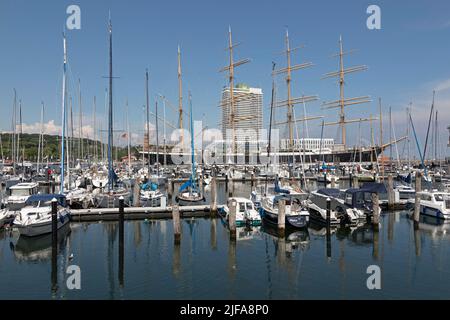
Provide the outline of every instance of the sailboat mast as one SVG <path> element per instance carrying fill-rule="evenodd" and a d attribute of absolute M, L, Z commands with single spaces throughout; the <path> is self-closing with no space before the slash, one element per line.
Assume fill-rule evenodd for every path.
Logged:
<path fill-rule="evenodd" d="M 67 57 L 67 53 L 66 38 L 64 33 L 63 36 L 64 58 L 63 73 L 63 77 L 62 100 L 62 123 L 61 146 L 61 175 L 60 194 L 64 194 L 64 183 L 65 161 L 65 138 L 66 116 L 66 79 Z"/>
<path fill-rule="evenodd" d="M 129 116 L 129 108 L 128 101 L 127 99 L 126 106 L 126 111 L 127 129 L 127 139 L 128 157 L 128 162 L 129 170 L 131 170 L 131 143 L 130 138 L 131 140 L 130 133 Z"/>
<path fill-rule="evenodd" d="M 344 90 L 344 86 L 345 82 L 344 77 L 345 74 L 343 58 L 344 53 L 343 52 L 343 45 L 342 36 L 340 36 L 339 43 L 339 77 L 340 95 L 340 99 L 339 103 L 340 109 L 340 117 L 341 135 L 342 143 L 344 147 L 345 150 L 346 146 L 346 136 L 345 117 L 345 113 L 344 109 L 345 105 Z"/>
<path fill-rule="evenodd" d="M 379 117 L 380 131 L 380 147 L 381 155 L 380 153 L 381 165 L 381 179 L 384 180 L 384 169 L 385 161 L 384 163 L 383 140 L 383 128 L 382 109 L 381 98 L 379 98 L 379 113 L 380 119 Z M 377 156 L 376 152 L 375 151 L 375 156 Z"/>
<path fill-rule="evenodd" d="M 44 102 L 42 102 L 41 109 L 41 122 L 39 138 L 38 146 L 37 165 L 37 173 L 39 173 L 39 170 L 41 158 L 41 152 L 43 136 L 43 125 L 44 107 Z"/>
<path fill-rule="evenodd" d="M 97 139 L 96 122 L 96 96 L 94 96 L 93 105 L 93 123 L 94 147 L 94 157 L 96 164 L 98 161 L 98 143 Z"/>
<path fill-rule="evenodd" d="M 111 18 L 109 21 L 109 95 L 108 130 L 108 191 L 111 191 L 113 186 L 113 166 L 112 162 L 113 134 L 113 90 L 113 60 L 112 43 L 113 45 L 112 27 Z"/>
<path fill-rule="evenodd" d="M 16 175 L 16 118 L 17 98 L 17 93 L 15 88 L 14 90 L 14 97 L 13 108 L 12 127 L 13 132 L 12 139 L 12 152 L 13 170 L 13 174 Z"/>
<path fill-rule="evenodd" d="M 273 111 L 275 99 L 275 78 L 274 73 L 276 65 L 276 63 L 272 61 L 272 88 L 271 101 L 270 114 L 269 127 L 268 142 L 267 155 L 269 159 L 269 165 L 271 162 L 270 154 L 271 152 L 271 135 L 273 119 Z"/>
<path fill-rule="evenodd" d="M 156 157 L 157 173 L 158 178 L 159 176 L 159 135 L 158 116 L 158 102 L 156 99 L 155 106 L 155 117 L 156 135 Z"/>
<path fill-rule="evenodd" d="M 167 164 L 167 160 L 166 143 L 166 102 L 164 98 L 163 101 L 163 124 L 164 122 L 163 129 L 163 139 L 164 157 L 164 166 L 168 165 Z"/>
<path fill-rule="evenodd" d="M 178 46 L 178 93 L 179 113 L 179 120 L 180 138 L 180 142 L 181 146 L 184 146 L 184 141 L 183 122 L 183 112 L 182 99 L 183 101 L 182 92 L 182 78 L 181 57 L 181 53 L 180 46 Z"/>
<path fill-rule="evenodd" d="M 293 113 L 293 108 L 291 96 L 291 79 L 292 81 L 291 72 L 291 52 L 288 29 L 287 31 L 286 29 L 286 35 L 285 39 L 286 45 L 287 69 L 286 83 L 287 85 L 287 117 L 289 136 L 289 148 L 293 148 L 293 121 L 292 117 Z"/>
<path fill-rule="evenodd" d="M 148 166 L 147 164 L 148 171 L 148 175 L 150 178 L 151 169 L 150 158 L 151 160 L 150 145 L 150 127 L 149 108 L 149 77 L 148 70 L 146 70 L 146 128 L 148 143 L 147 147 L 148 155 Z"/>
<path fill-rule="evenodd" d="M 192 184 L 195 185 L 195 158 L 194 139 L 194 128 L 193 123 L 192 104 L 192 97 L 190 91 L 189 93 L 189 103 L 190 121 L 190 125 L 191 145 L 191 153 L 192 173 Z"/>

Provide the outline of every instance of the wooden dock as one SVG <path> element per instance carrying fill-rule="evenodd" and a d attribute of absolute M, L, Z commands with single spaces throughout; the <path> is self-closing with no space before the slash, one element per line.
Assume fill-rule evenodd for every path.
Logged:
<path fill-rule="evenodd" d="M 126 220 L 162 219 L 172 219 L 172 206 L 168 206 L 166 207 L 124 207 L 124 216 Z M 95 209 L 87 209 L 71 210 L 71 218 L 73 222 L 94 221 L 115 221 L 119 219 L 119 208 L 97 208 Z M 180 206 L 179 209 L 181 218 L 202 217 L 211 217 L 211 205 L 196 205 L 194 206 Z M 219 209 L 222 206 L 218 206 Z"/>

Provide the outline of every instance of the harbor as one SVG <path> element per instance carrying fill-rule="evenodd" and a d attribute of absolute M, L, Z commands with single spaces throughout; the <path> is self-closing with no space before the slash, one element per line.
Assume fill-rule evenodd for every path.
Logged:
<path fill-rule="evenodd" d="M 450 115 L 448 106 L 450 99 L 449 71 L 442 67 L 423 69 L 424 62 L 415 65 L 423 80 L 403 68 L 404 57 L 376 53 L 381 43 L 380 6 L 371 4 L 361 16 L 368 20 L 359 32 L 353 19 L 338 22 L 346 28 L 330 27 L 326 30 L 309 16 L 312 31 L 289 12 L 291 26 L 255 17 L 257 32 L 241 19 L 226 21 L 220 14 L 197 34 L 189 29 L 203 19 L 170 18 L 157 28 L 145 13 L 154 9 L 141 2 L 133 10 L 116 0 L 103 7 L 96 4 L 70 4 L 62 16 L 48 9 L 50 19 L 40 27 L 53 28 L 61 18 L 67 19 L 62 32 L 30 31 L 30 35 L 17 31 L 27 41 L 13 42 L 0 26 L 0 39 L 5 38 L 5 47 L 22 47 L 18 52 L 36 52 L 36 59 L 24 59 L 28 73 L 23 73 L 9 51 L 5 51 L 7 64 L 0 65 L 12 74 L 10 81 L 0 77 L 0 104 L 5 115 L 0 120 L 0 300 L 353 300 L 450 300 Z M 387 45 L 414 57 L 406 34 Z M 445 48 L 434 51 L 433 63 L 444 57 Z M 194 3 L 185 10 L 195 16 L 201 11 Z M 39 33 L 39 50 L 30 37 Z M 291 4 L 304 16 L 303 4 Z M 243 2 L 241 12 L 255 12 Z M 344 5 L 356 18 L 355 6 Z M 422 32 L 427 41 L 433 28 Z M 341 12 L 339 6 L 328 12 Z"/>

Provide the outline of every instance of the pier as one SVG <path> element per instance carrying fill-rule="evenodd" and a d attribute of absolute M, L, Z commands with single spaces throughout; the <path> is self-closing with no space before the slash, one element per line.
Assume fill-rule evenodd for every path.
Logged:
<path fill-rule="evenodd" d="M 165 207 L 124 207 L 124 216 L 125 220 L 161 219 L 171 219 L 174 206 L 169 206 Z M 94 209 L 85 209 L 71 210 L 71 218 L 73 222 L 96 221 L 118 221 L 119 217 L 119 208 L 96 208 Z M 193 206 L 179 206 L 180 218 L 189 218 L 210 217 L 213 210 L 211 210 L 211 205 L 197 205 Z M 223 205 L 218 205 L 217 208 L 223 207 Z"/>

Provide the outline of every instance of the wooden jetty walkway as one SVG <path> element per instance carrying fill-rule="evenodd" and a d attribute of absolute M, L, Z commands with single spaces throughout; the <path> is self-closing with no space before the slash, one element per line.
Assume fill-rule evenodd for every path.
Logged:
<path fill-rule="evenodd" d="M 164 207 L 124 207 L 124 216 L 126 220 L 158 219 L 171 219 L 174 206 L 168 206 Z M 119 208 L 96 208 L 94 209 L 85 209 L 71 210 L 71 217 L 74 222 L 92 221 L 119 220 Z M 178 206 L 181 218 L 202 217 L 210 217 L 213 212 L 211 209 L 211 205 L 197 205 L 193 206 Z"/>

